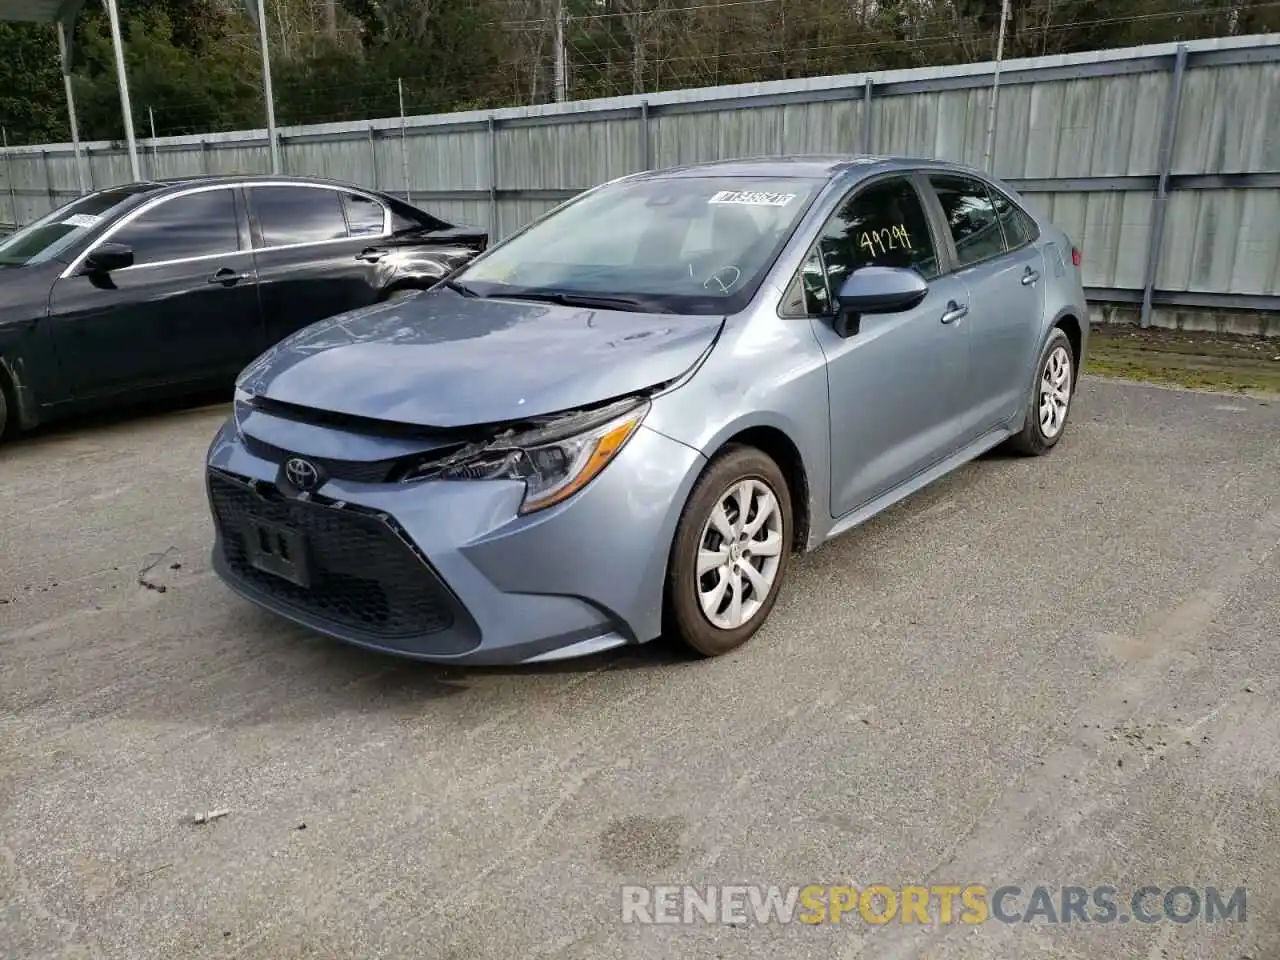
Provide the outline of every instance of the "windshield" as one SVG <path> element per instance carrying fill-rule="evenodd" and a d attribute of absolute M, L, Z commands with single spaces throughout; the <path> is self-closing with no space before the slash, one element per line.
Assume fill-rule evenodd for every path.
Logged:
<path fill-rule="evenodd" d="M 673 177 L 626 182 L 607 186 L 567 205 L 500 245 L 455 276 L 453 287 L 479 296 L 530 297 L 605 307 L 691 314 L 735 313 L 750 300 L 822 182 L 808 179 L 778 178 Z"/>
<path fill-rule="evenodd" d="M 155 188 L 141 185 L 114 188 L 80 198 L 59 208 L 0 241 L 0 265 L 17 266 L 41 263 L 57 257 L 95 227 L 106 217 L 140 191 Z"/>

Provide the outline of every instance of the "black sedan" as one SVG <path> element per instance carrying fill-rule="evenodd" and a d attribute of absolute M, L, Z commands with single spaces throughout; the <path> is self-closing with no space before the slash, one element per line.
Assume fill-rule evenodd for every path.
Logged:
<path fill-rule="evenodd" d="M 306 178 L 234 176 L 137 183 L 103 190 L 77 199 L 0 241 L 0 436 L 77 409 L 228 385 L 248 362 L 285 336 L 316 321 L 432 285 L 483 250 L 489 240 L 485 229 L 452 225 L 388 195 L 339 182 Z"/>

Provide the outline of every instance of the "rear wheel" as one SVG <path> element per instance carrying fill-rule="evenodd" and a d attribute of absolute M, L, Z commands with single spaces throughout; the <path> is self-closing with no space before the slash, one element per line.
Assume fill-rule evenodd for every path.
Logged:
<path fill-rule="evenodd" d="M 668 571 L 668 631 L 699 655 L 709 657 L 725 654 L 745 644 L 767 619 L 775 603 L 788 566 L 792 525 L 791 503 L 786 479 L 773 460 L 753 447 L 730 446 L 714 458 L 693 489 L 678 526 Z"/>
<path fill-rule="evenodd" d="M 1022 431 L 1008 442 L 1013 450 L 1026 455 L 1037 456 L 1045 454 L 1058 443 L 1065 431 L 1077 380 L 1070 340 L 1062 329 L 1055 328 L 1042 351 L 1037 368 L 1037 380 Z"/>
<path fill-rule="evenodd" d="M 405 299 L 419 292 L 419 288 L 399 288 L 389 292 L 384 299 L 387 302 L 391 302 Z"/>

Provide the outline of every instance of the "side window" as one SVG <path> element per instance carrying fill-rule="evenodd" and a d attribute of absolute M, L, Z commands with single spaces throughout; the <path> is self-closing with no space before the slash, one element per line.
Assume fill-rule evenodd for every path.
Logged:
<path fill-rule="evenodd" d="M 339 192 L 330 189 L 286 186 L 254 186 L 249 191 L 262 234 L 264 247 L 274 247 L 347 238 L 348 233 Z"/>
<path fill-rule="evenodd" d="M 353 237 L 382 235 L 384 228 L 384 209 L 381 204 L 369 198 L 350 193 L 343 193 L 342 197 L 348 227 L 349 235 Z"/>
<path fill-rule="evenodd" d="M 228 188 L 190 194 L 170 199 L 143 213 L 112 236 L 109 241 L 132 247 L 135 266 L 190 258 L 235 253 L 239 248 L 238 222 L 233 192 Z"/>
<path fill-rule="evenodd" d="M 818 239 L 828 290 L 833 297 L 851 273 L 860 267 L 871 265 L 914 269 L 927 280 L 937 277 L 939 272 L 936 252 L 927 219 L 919 195 L 910 181 L 896 178 L 872 184 L 858 191 L 823 228 Z"/>
<path fill-rule="evenodd" d="M 831 296 L 827 286 L 821 255 L 815 247 L 804 263 L 784 295 L 780 308 L 782 315 L 788 317 L 826 316 L 832 314 Z"/>
<path fill-rule="evenodd" d="M 1002 226 L 1007 249 L 1015 250 L 1035 240 L 1038 234 L 1038 229 L 1033 219 L 1007 197 L 993 189 L 989 190 L 997 217 Z"/>
<path fill-rule="evenodd" d="M 1005 250 L 1004 239 L 994 206 L 984 184 L 966 177 L 952 176 L 935 176 L 930 178 L 930 182 L 938 196 L 956 248 L 959 265 L 963 267 L 1003 254 Z"/>

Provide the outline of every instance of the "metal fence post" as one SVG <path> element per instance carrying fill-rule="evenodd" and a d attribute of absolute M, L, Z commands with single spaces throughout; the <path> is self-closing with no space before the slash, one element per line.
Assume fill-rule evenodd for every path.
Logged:
<path fill-rule="evenodd" d="M 150 130 L 151 162 L 151 175 L 154 180 L 158 177 L 158 149 L 155 123 L 153 109 L 148 105 L 148 114 Z"/>
<path fill-rule="evenodd" d="M 490 213 L 490 243 L 498 243 L 498 209 L 497 184 L 498 170 L 496 124 L 493 114 L 489 114 L 487 120 L 489 155 L 489 184 L 488 188 Z"/>
<path fill-rule="evenodd" d="M 0 142 L 3 146 L 4 151 L 11 215 L 11 222 L 15 227 L 20 226 L 16 204 L 16 194 L 13 176 L 12 157 L 10 153 L 7 138 L 7 128 L 0 128 Z"/>
<path fill-rule="evenodd" d="M 379 181 L 378 157 L 373 124 L 370 123 L 368 129 L 368 143 L 370 152 L 372 185 L 375 190 L 380 190 Z"/>
<path fill-rule="evenodd" d="M 41 153 L 45 175 L 47 196 L 48 196 L 49 210 L 51 211 L 57 208 L 58 204 L 56 198 L 51 162 L 48 151 L 42 148 Z"/>
<path fill-rule="evenodd" d="M 69 124 L 72 140 L 80 195 L 86 194 L 89 190 L 82 154 L 71 69 L 71 51 L 67 41 L 67 26 L 63 19 L 57 21 L 57 34 L 68 114 Z"/>
<path fill-rule="evenodd" d="M 873 79 L 869 76 L 865 78 L 863 101 L 863 117 L 862 154 L 871 154 L 873 143 L 873 130 L 872 109 Z"/>
<path fill-rule="evenodd" d="M 642 170 L 651 170 L 651 157 L 649 115 L 649 105 L 647 100 L 642 100 L 640 106 L 640 141 Z"/>
<path fill-rule="evenodd" d="M 402 175 L 406 202 L 412 201 L 409 183 L 409 163 L 407 150 L 405 104 L 402 79 L 397 79 L 399 98 L 402 168 Z"/>
<path fill-rule="evenodd" d="M 1170 92 L 1167 106 L 1159 158 L 1159 178 L 1153 202 L 1152 224 L 1144 274 L 1144 286 L 1139 325 L 1144 328 L 1149 326 L 1153 303 L 1153 293 L 1157 277 L 1163 242 L 1164 225 L 1168 198 L 1168 182 L 1172 165 L 1183 80 L 1187 58 L 1186 44 L 1179 44 L 1176 51 Z"/>

